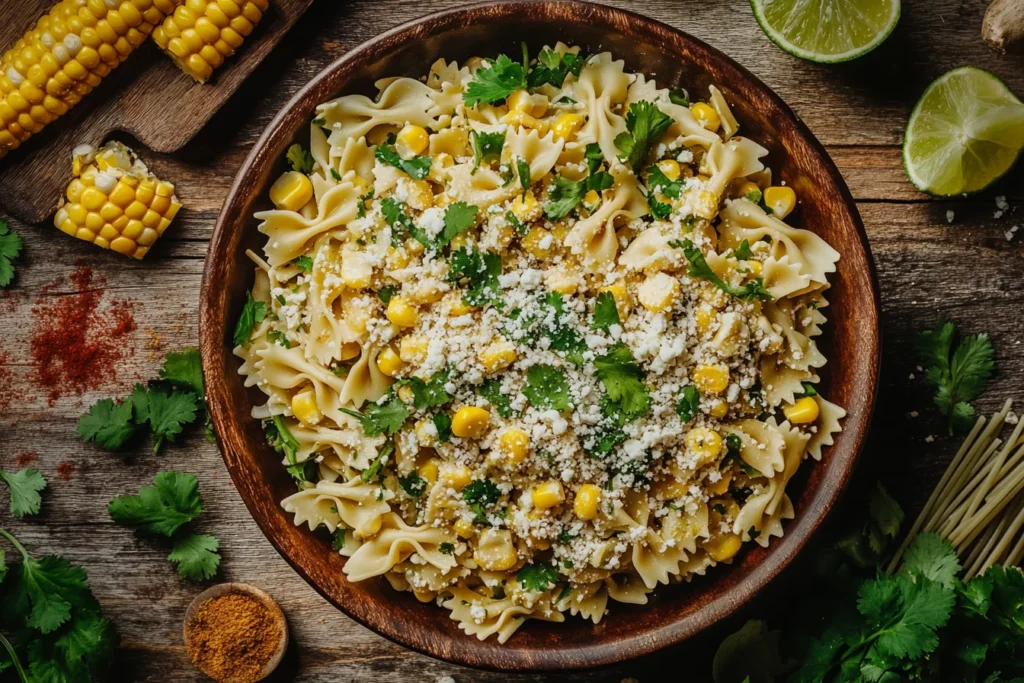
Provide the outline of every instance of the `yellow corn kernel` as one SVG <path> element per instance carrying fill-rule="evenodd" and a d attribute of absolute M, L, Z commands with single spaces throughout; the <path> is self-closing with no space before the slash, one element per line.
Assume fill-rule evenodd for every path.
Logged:
<path fill-rule="evenodd" d="M 727 470 L 722 473 L 720 479 L 716 482 L 708 483 L 705 488 L 708 494 L 712 496 L 719 496 L 725 494 L 729 487 L 732 477 L 730 470 Z"/>
<path fill-rule="evenodd" d="M 499 439 L 499 446 L 502 453 L 504 453 L 512 464 L 517 464 L 522 462 L 528 454 L 530 443 L 530 438 L 527 432 L 517 428 L 509 428 L 502 433 Z"/>
<path fill-rule="evenodd" d="M 638 290 L 638 298 L 641 304 L 648 310 L 652 312 L 662 312 L 671 308 L 680 293 L 680 284 L 678 280 L 667 274 L 659 272 L 648 277 L 640 286 Z"/>
<path fill-rule="evenodd" d="M 399 132 L 396 138 L 396 150 L 402 158 L 406 159 L 411 158 L 419 154 L 425 150 L 429 143 L 429 139 L 427 131 L 423 127 L 416 125 L 408 124 Z"/>
<path fill-rule="evenodd" d="M 525 112 L 519 111 L 511 111 L 500 120 L 505 123 L 512 126 L 519 126 L 524 128 L 536 130 L 542 135 L 546 132 L 547 124 L 544 122 Z"/>
<path fill-rule="evenodd" d="M 515 91 L 508 96 L 506 103 L 510 111 L 518 111 L 528 113 L 532 113 L 532 103 L 530 94 L 526 89 L 521 89 Z"/>
<path fill-rule="evenodd" d="M 763 266 L 762 262 L 755 260 L 751 260 L 747 262 L 748 277 L 753 278 L 761 276 L 763 270 Z"/>
<path fill-rule="evenodd" d="M 548 269 L 545 274 L 545 284 L 547 288 L 551 290 L 567 296 L 574 294 L 578 289 L 581 283 L 581 277 L 569 269 L 566 265 L 562 264 Z"/>
<path fill-rule="evenodd" d="M 425 210 L 433 206 L 434 200 L 433 191 L 429 182 L 425 180 L 412 180 L 407 183 L 408 201 L 409 206 L 418 210 Z"/>
<path fill-rule="evenodd" d="M 460 491 L 471 482 L 472 472 L 466 465 L 447 465 L 439 473 L 439 481 L 447 488 L 451 488 L 457 491 Z"/>
<path fill-rule="evenodd" d="M 404 363 L 400 356 L 390 346 L 386 346 L 377 354 L 376 362 L 379 370 L 385 375 L 389 377 L 394 377 L 404 368 Z"/>
<path fill-rule="evenodd" d="M 656 482 L 652 487 L 652 493 L 664 500 L 674 500 L 686 496 L 689 491 L 689 484 L 681 481 L 674 477 L 669 479 L 662 479 Z"/>
<path fill-rule="evenodd" d="M 741 548 L 742 542 L 739 536 L 735 534 L 728 534 L 716 537 L 704 544 L 704 548 L 710 558 L 717 562 L 724 562 L 734 557 Z"/>
<path fill-rule="evenodd" d="M 424 463 L 424 464 L 417 468 L 417 473 L 431 485 L 435 484 L 438 480 L 439 472 L 438 461 L 435 459 L 431 459 Z"/>
<path fill-rule="evenodd" d="M 749 181 L 745 181 L 736 188 L 736 197 L 743 197 L 755 203 L 760 203 L 762 197 L 762 193 L 758 185 Z"/>
<path fill-rule="evenodd" d="M 600 488 L 592 484 L 584 484 L 579 489 L 574 496 L 573 507 L 574 511 L 577 517 L 585 521 L 593 520 L 597 516 L 600 497 Z"/>
<path fill-rule="evenodd" d="M 342 344 L 340 355 L 340 360 L 345 361 L 351 360 L 361 355 L 362 349 L 361 345 L 357 342 L 348 342 Z"/>
<path fill-rule="evenodd" d="M 475 527 L 470 521 L 460 518 L 454 523 L 453 527 L 457 535 L 458 536 L 463 539 L 468 539 L 472 537 L 475 531 Z"/>
<path fill-rule="evenodd" d="M 624 282 L 618 282 L 611 285 L 600 287 L 597 293 L 602 293 L 606 292 L 612 295 L 615 302 L 620 321 L 624 321 L 630 312 L 631 306 L 631 301 L 628 291 Z"/>
<path fill-rule="evenodd" d="M 477 564 L 482 568 L 488 571 L 506 571 L 512 568 L 518 561 L 518 556 L 509 530 L 503 530 L 488 528 L 482 532 L 473 557 Z"/>
<path fill-rule="evenodd" d="M 386 315 L 389 321 L 398 327 L 407 328 L 415 326 L 419 319 L 419 310 L 401 295 L 395 295 L 391 297 L 387 306 Z"/>
<path fill-rule="evenodd" d="M 716 313 L 712 306 L 706 303 L 702 303 L 696 307 L 694 314 L 695 318 L 695 322 L 697 329 L 700 334 L 708 334 L 716 317 Z"/>
<path fill-rule="evenodd" d="M 697 102 L 691 106 L 691 111 L 699 123 L 706 129 L 712 131 L 716 131 L 720 125 L 720 117 L 713 107 L 707 104 L 701 102 Z"/>
<path fill-rule="evenodd" d="M 494 372 L 508 367 L 517 359 L 517 353 L 514 344 L 504 340 L 491 343 L 479 353 L 478 358 L 481 365 L 489 372 Z"/>
<path fill-rule="evenodd" d="M 702 394 L 709 393 L 719 393 L 723 391 L 728 387 L 729 381 L 729 371 L 727 366 L 718 364 L 713 365 L 701 365 L 696 368 L 693 373 L 693 381 Z"/>
<path fill-rule="evenodd" d="M 399 355 L 402 361 L 409 363 L 421 362 L 426 358 L 426 354 L 429 346 L 429 339 L 423 335 L 415 335 L 411 334 L 402 338 L 399 347 Z"/>
<path fill-rule="evenodd" d="M 584 120 L 582 115 L 568 112 L 563 112 L 557 116 L 552 124 L 551 129 L 555 136 L 564 140 L 570 140 L 583 124 Z"/>
<path fill-rule="evenodd" d="M 362 252 L 356 251 L 349 251 L 344 254 L 340 268 L 340 277 L 347 287 L 355 290 L 364 289 L 370 286 L 373 274 L 373 266 Z"/>
<path fill-rule="evenodd" d="M 717 432 L 711 429 L 703 427 L 697 427 L 689 431 L 686 436 L 686 441 L 688 450 L 698 457 L 700 464 L 705 464 L 714 460 L 720 454 L 722 446 L 722 438 Z"/>
<path fill-rule="evenodd" d="M 403 385 L 398 388 L 397 393 L 398 398 L 407 404 L 411 404 L 414 400 L 415 394 L 411 386 L 407 385 Z"/>
<path fill-rule="evenodd" d="M 315 392 L 311 389 L 299 393 L 293 396 L 291 400 L 291 408 L 294 416 L 303 423 L 309 426 L 314 426 L 322 419 L 322 415 L 318 407 Z"/>
<path fill-rule="evenodd" d="M 708 412 L 713 418 L 720 419 L 725 417 L 728 412 L 728 404 L 720 399 L 718 399 L 710 408 Z"/>
<path fill-rule="evenodd" d="M 768 188 L 764 192 L 764 201 L 767 207 L 770 208 L 774 216 L 782 220 L 792 212 L 796 205 L 796 196 L 794 191 L 791 187 L 785 186 L 773 186 Z"/>
<path fill-rule="evenodd" d="M 532 190 L 528 190 L 525 194 L 520 194 L 513 200 L 511 209 L 516 218 L 523 222 L 528 222 L 540 218 L 541 214 L 541 207 Z"/>
<path fill-rule="evenodd" d="M 565 498 L 564 488 L 559 480 L 550 480 L 534 487 L 531 491 L 531 498 L 533 507 L 539 510 L 546 510 L 564 502 Z"/>
<path fill-rule="evenodd" d="M 597 191 L 592 189 L 585 194 L 583 198 L 583 202 L 589 207 L 595 206 L 599 203 L 601 199 L 601 195 Z"/>
<path fill-rule="evenodd" d="M 657 162 L 657 168 L 671 181 L 677 180 L 681 174 L 681 169 L 679 163 L 674 160 L 665 160 Z"/>
<path fill-rule="evenodd" d="M 449 311 L 452 316 L 457 317 L 469 314 L 474 310 L 474 307 L 467 303 L 465 301 L 461 294 L 456 294 L 451 300 Z"/>
<path fill-rule="evenodd" d="M 452 433 L 456 436 L 463 438 L 481 438 L 487 430 L 490 420 L 490 414 L 487 409 L 473 406 L 463 406 L 457 410 L 452 420 Z"/>
<path fill-rule="evenodd" d="M 787 420 L 792 424 L 807 424 L 812 423 L 818 418 L 819 412 L 819 405 L 813 397 L 808 396 L 797 400 L 794 404 L 785 406 L 783 412 Z"/>
<path fill-rule="evenodd" d="M 521 239 L 521 243 L 524 249 L 540 261 L 551 256 L 554 245 L 554 239 L 551 232 L 540 227 L 534 227 Z"/>
<path fill-rule="evenodd" d="M 424 419 L 417 421 L 414 427 L 414 432 L 418 445 L 426 447 L 434 447 L 438 442 L 437 430 L 432 420 Z M 411 404 L 414 400 L 414 392 L 412 392 L 411 387 L 404 386 L 399 389 L 399 396 L 404 403 Z M 408 388 L 412 395 L 408 399 L 403 394 L 403 390 Z"/>
<path fill-rule="evenodd" d="M 425 247 L 419 242 L 413 238 L 409 238 L 404 242 L 403 247 L 407 252 L 413 256 L 420 256 L 424 253 Z M 457 249 L 466 245 L 459 243 L 457 245 L 457 239 L 467 233 L 462 234 L 451 240 L 452 249 Z"/>
<path fill-rule="evenodd" d="M 279 209 L 297 211 L 313 197 L 313 187 L 308 177 L 303 173 L 296 171 L 287 171 L 280 176 L 271 187 L 269 194 L 272 203 Z"/>
<path fill-rule="evenodd" d="M 385 265 L 390 270 L 400 270 L 409 266 L 411 259 L 409 252 L 402 247 L 389 247 L 388 252 L 385 258 Z"/>

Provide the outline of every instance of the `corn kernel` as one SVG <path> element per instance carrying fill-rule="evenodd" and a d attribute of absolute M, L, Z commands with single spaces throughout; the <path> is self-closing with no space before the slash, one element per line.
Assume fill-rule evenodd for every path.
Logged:
<path fill-rule="evenodd" d="M 506 571 L 512 568 L 518 561 L 518 557 L 510 531 L 488 528 L 482 532 L 473 557 L 476 563 L 482 568 L 488 571 Z"/>
<path fill-rule="evenodd" d="M 429 344 L 428 338 L 423 335 L 415 335 L 411 334 L 402 338 L 399 348 L 399 355 L 402 361 L 408 363 L 421 362 L 425 359 Z"/>
<path fill-rule="evenodd" d="M 508 96 L 506 103 L 510 111 L 520 111 L 528 114 L 532 112 L 532 103 L 530 94 L 526 89 L 521 89 L 515 91 Z"/>
<path fill-rule="evenodd" d="M 313 188 L 309 179 L 305 174 L 295 171 L 288 171 L 281 175 L 272 186 L 269 193 L 271 201 L 279 209 L 297 211 L 313 197 Z"/>
<path fill-rule="evenodd" d="M 796 196 L 794 190 L 787 186 L 774 186 L 767 188 L 764 192 L 764 199 L 766 206 L 771 209 L 773 215 L 782 220 L 792 212 L 796 204 Z"/>
<path fill-rule="evenodd" d="M 674 160 L 664 160 L 657 163 L 657 168 L 671 181 L 678 180 L 681 174 L 680 164 Z"/>
<path fill-rule="evenodd" d="M 317 404 L 315 392 L 311 389 L 299 393 L 293 396 L 291 402 L 291 408 L 294 416 L 306 425 L 314 426 L 323 418 Z"/>
<path fill-rule="evenodd" d="M 515 346 L 510 342 L 502 340 L 490 344 L 479 353 L 478 358 L 481 365 L 489 372 L 494 372 L 508 367 L 516 360 L 517 354 Z"/>
<path fill-rule="evenodd" d="M 425 210 L 433 206 L 434 200 L 433 191 L 429 182 L 425 180 L 414 180 L 407 183 L 408 202 L 409 206 L 418 210 Z"/>
<path fill-rule="evenodd" d="M 432 459 L 417 468 L 417 473 L 430 484 L 432 485 L 436 483 L 438 479 L 439 473 L 438 461 L 436 459 Z"/>
<path fill-rule="evenodd" d="M 385 265 L 390 270 L 400 270 L 409 266 L 411 259 L 409 252 L 405 249 L 401 247 L 390 247 L 385 258 Z"/>
<path fill-rule="evenodd" d="M 580 277 L 569 269 L 564 265 L 560 265 L 548 269 L 545 274 L 545 284 L 547 288 L 551 290 L 567 296 L 574 294 L 578 289 L 581 283 Z"/>
<path fill-rule="evenodd" d="M 457 410 L 452 420 L 452 433 L 456 436 L 463 438 L 481 438 L 489 427 L 490 415 L 488 409 L 472 406 L 463 406 Z"/>
<path fill-rule="evenodd" d="M 706 129 L 712 131 L 716 131 L 720 125 L 720 117 L 713 107 L 705 103 L 697 102 L 691 106 L 691 111 L 699 123 Z"/>
<path fill-rule="evenodd" d="M 554 243 L 554 239 L 551 232 L 540 227 L 534 227 L 521 239 L 521 243 L 524 249 L 536 258 L 540 260 L 545 259 L 551 256 Z"/>
<path fill-rule="evenodd" d="M 565 495 L 563 487 L 560 481 L 556 480 L 550 480 L 534 487 L 531 491 L 531 498 L 534 508 L 541 510 L 546 510 L 559 504 L 565 500 Z"/>
<path fill-rule="evenodd" d="M 408 300 L 398 294 L 391 297 L 387 306 L 386 315 L 389 321 L 398 327 L 407 328 L 415 326 L 419 319 L 419 311 L 414 305 L 410 304 Z"/>
<path fill-rule="evenodd" d="M 701 365 L 696 368 L 693 373 L 693 382 L 702 393 L 719 393 L 723 391 L 728 387 L 729 381 L 729 371 L 727 366 L 718 364 L 714 365 Z"/>
<path fill-rule="evenodd" d="M 628 315 L 631 308 L 631 301 L 625 283 L 618 282 L 611 285 L 600 287 L 597 293 L 610 293 L 615 301 L 616 307 L 620 321 L 624 321 Z"/>
<path fill-rule="evenodd" d="M 705 543 L 704 548 L 710 558 L 717 562 L 724 562 L 734 557 L 741 548 L 742 542 L 739 536 L 735 534 L 727 534 L 715 538 Z"/>
<path fill-rule="evenodd" d="M 601 200 L 601 195 L 597 191 L 592 189 L 585 194 L 583 198 L 583 203 L 590 207 L 596 206 Z"/>
<path fill-rule="evenodd" d="M 747 262 L 748 277 L 754 278 L 758 277 L 762 275 L 763 266 L 762 262 L 755 260 L 751 260 Z"/>
<path fill-rule="evenodd" d="M 807 396 L 797 400 L 793 405 L 788 405 L 783 408 L 783 412 L 787 420 L 792 424 L 807 424 L 812 423 L 819 417 L 819 405 L 813 397 Z"/>
<path fill-rule="evenodd" d="M 659 272 L 648 277 L 640 286 L 638 290 L 638 298 L 641 304 L 648 310 L 652 312 L 660 312 L 670 309 L 680 294 L 680 284 L 678 280 L 667 274 Z"/>
<path fill-rule="evenodd" d="M 499 439 L 500 450 L 506 455 L 510 463 L 517 464 L 521 462 L 525 459 L 529 452 L 530 438 L 526 431 L 516 428 L 509 428 L 502 433 Z"/>
<path fill-rule="evenodd" d="M 716 419 L 724 418 L 728 412 L 728 404 L 720 399 L 719 399 L 709 408 L 709 414 Z"/>
<path fill-rule="evenodd" d="M 408 124 L 397 134 L 396 141 L 396 150 L 402 159 L 409 159 L 419 154 L 425 150 L 429 143 L 429 138 L 427 132 L 423 127 L 416 125 Z"/>
<path fill-rule="evenodd" d="M 389 377 L 394 377 L 401 371 L 404 366 L 404 362 L 392 348 L 389 346 L 384 348 L 377 354 L 376 362 L 379 370 L 385 375 Z"/>
<path fill-rule="evenodd" d="M 711 429 L 703 427 L 697 427 L 689 431 L 686 436 L 687 449 L 699 458 L 700 464 L 705 464 L 714 460 L 720 454 L 722 446 L 722 438 L 717 432 Z"/>
<path fill-rule="evenodd" d="M 706 303 L 701 303 L 695 310 L 694 314 L 695 318 L 695 322 L 697 329 L 700 334 L 708 334 L 715 319 L 716 313 L 712 306 Z"/>
<path fill-rule="evenodd" d="M 451 488 L 457 491 L 461 491 L 466 486 L 470 483 L 472 476 L 471 470 L 465 465 L 450 465 L 442 469 L 439 473 L 440 482 L 447 488 Z"/>
<path fill-rule="evenodd" d="M 573 508 L 577 517 L 585 521 L 593 520 L 597 515 L 600 496 L 600 488 L 592 484 L 583 484 L 576 493 L 573 503 Z"/>
<path fill-rule="evenodd" d="M 451 300 L 449 311 L 450 311 L 451 316 L 457 317 L 469 314 L 474 310 L 474 307 L 467 303 L 465 301 L 462 295 L 456 294 Z"/>
<path fill-rule="evenodd" d="M 475 527 L 470 521 L 460 518 L 454 523 L 453 528 L 458 536 L 463 539 L 468 539 L 472 537 L 475 531 Z"/>
<path fill-rule="evenodd" d="M 579 114 L 567 112 L 563 112 L 557 116 L 552 124 L 551 129 L 555 136 L 564 140 L 570 140 L 583 124 L 583 116 Z"/>
<path fill-rule="evenodd" d="M 759 187 L 755 183 L 748 181 L 744 181 L 736 190 L 736 197 L 743 197 L 756 204 L 761 202 L 762 197 L 762 193 Z"/>
<path fill-rule="evenodd" d="M 520 194 L 513 200 L 511 208 L 512 212 L 520 221 L 527 222 L 540 218 L 541 214 L 541 207 L 532 190 L 528 190 L 525 194 Z"/>

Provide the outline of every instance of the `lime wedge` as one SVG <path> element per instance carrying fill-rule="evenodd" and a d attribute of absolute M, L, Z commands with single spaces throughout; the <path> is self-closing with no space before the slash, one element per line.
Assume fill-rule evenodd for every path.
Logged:
<path fill-rule="evenodd" d="M 939 196 L 949 196 L 980 191 L 1004 175 L 1013 165 L 1024 147 L 1024 106 L 1000 80 L 989 72 L 972 67 L 961 67 L 948 72 L 936 80 L 927 88 L 915 107 L 907 124 L 903 149 L 904 165 L 911 181 L 920 191 Z"/>
<path fill-rule="evenodd" d="M 751 0 L 753 11 L 760 26 L 769 38 L 785 51 L 798 57 L 816 62 L 831 63 L 847 61 L 868 53 L 882 43 L 893 30 L 900 16 L 900 0 Z"/>

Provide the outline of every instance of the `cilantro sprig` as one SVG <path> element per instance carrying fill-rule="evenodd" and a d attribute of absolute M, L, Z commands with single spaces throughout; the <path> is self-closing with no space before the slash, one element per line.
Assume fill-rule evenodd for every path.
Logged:
<path fill-rule="evenodd" d="M 569 390 L 569 385 L 564 371 L 549 365 L 538 364 L 530 367 L 526 374 L 526 384 L 522 391 L 532 405 L 539 409 L 553 409 L 559 411 L 568 410 L 572 405 L 572 400 Z"/>
<path fill-rule="evenodd" d="M 478 524 L 487 524 L 487 511 L 499 502 L 501 490 L 491 479 L 473 479 L 463 490 L 463 498 L 475 515 L 474 522 Z"/>
<path fill-rule="evenodd" d="M 257 324 L 265 319 L 268 311 L 266 303 L 262 301 L 255 300 L 252 296 L 251 292 L 247 292 L 247 299 L 237 322 L 233 335 L 233 343 L 237 346 L 243 346 L 249 344 L 253 329 Z"/>
<path fill-rule="evenodd" d="M 647 158 L 651 149 L 671 126 L 673 119 L 659 109 L 655 103 L 646 101 L 632 103 L 626 115 L 626 130 L 615 137 L 614 143 L 620 153 L 620 159 L 638 171 Z"/>
<path fill-rule="evenodd" d="M 511 397 L 501 392 L 501 382 L 495 378 L 484 382 L 478 389 L 479 394 L 493 405 L 498 414 L 503 418 L 511 417 L 513 412 L 511 406 Z"/>
<path fill-rule="evenodd" d="M 310 151 L 301 145 L 296 143 L 291 145 L 287 150 L 286 157 L 293 170 L 308 175 L 313 171 L 315 161 Z"/>
<path fill-rule="evenodd" d="M 691 277 L 705 279 L 717 288 L 742 300 L 770 300 L 774 298 L 766 288 L 761 277 L 751 279 L 741 286 L 734 286 L 721 279 L 709 266 L 702 252 L 689 239 L 673 240 L 669 242 L 671 246 L 682 249 L 685 257 L 690 262 L 689 273 Z"/>
<path fill-rule="evenodd" d="M 464 102 L 467 107 L 473 107 L 480 103 L 489 104 L 495 104 L 503 101 L 514 92 L 527 87 L 527 74 L 523 64 L 513 61 L 506 55 L 502 54 L 497 56 L 491 63 L 489 67 L 478 69 L 475 73 L 473 79 L 469 82 L 463 95 Z"/>
<path fill-rule="evenodd" d="M 38 514 L 41 508 L 42 499 L 40 493 L 47 487 L 47 482 L 39 471 L 29 468 L 24 468 L 14 472 L 6 472 L 0 468 L 0 480 L 6 484 L 10 492 L 10 510 L 12 515 L 17 518 Z"/>
<path fill-rule="evenodd" d="M 610 292 L 605 291 L 598 294 L 595 301 L 593 317 L 591 325 L 593 329 L 607 331 L 614 325 L 620 325 L 620 320 L 614 295 Z"/>
<path fill-rule="evenodd" d="M 589 175 L 581 180 L 574 181 L 562 176 L 556 176 L 549 191 L 548 200 L 544 208 L 546 217 L 553 220 L 565 217 L 570 213 L 580 204 L 587 193 L 592 190 L 600 192 L 613 186 L 614 181 L 612 176 L 607 172 L 601 171 Z"/>
<path fill-rule="evenodd" d="M 517 572 L 516 578 L 522 588 L 528 591 L 535 592 L 540 592 L 554 587 L 559 582 L 559 573 L 556 567 L 552 565 L 538 564 L 532 564 L 525 566 Z"/>
<path fill-rule="evenodd" d="M 389 390 L 378 402 L 366 403 L 362 412 L 346 408 L 338 408 L 342 412 L 356 418 L 360 423 L 364 432 L 368 436 L 378 436 L 383 434 L 394 435 L 399 431 L 411 413 L 408 407 L 393 391 Z"/>
<path fill-rule="evenodd" d="M 389 140 L 376 148 L 374 157 L 382 163 L 399 169 L 415 179 L 420 180 L 426 178 L 429 174 L 432 163 L 432 158 L 428 156 L 417 156 L 407 160 L 400 156 L 395 147 L 393 141 Z"/>
<path fill-rule="evenodd" d="M 545 48 L 538 54 L 538 64 L 530 72 L 528 78 L 528 84 L 530 88 L 537 88 L 549 84 L 560 89 L 570 72 L 577 79 L 587 59 L 575 53 L 567 52 L 561 53 Z"/>
<path fill-rule="evenodd" d="M 647 386 L 643 382 L 644 372 L 635 361 L 631 350 L 620 341 L 605 354 L 594 359 L 595 373 L 604 386 L 606 393 L 602 406 L 606 415 L 620 425 L 646 415 L 650 411 L 651 399 Z"/>
<path fill-rule="evenodd" d="M 476 172 L 482 163 L 499 160 L 506 137 L 506 131 L 488 132 L 484 132 L 473 130 L 469 133 L 474 153 L 474 164 L 472 173 Z"/>
<path fill-rule="evenodd" d="M 926 368 L 924 383 L 935 390 L 935 404 L 948 421 L 949 431 L 967 431 L 973 426 L 975 411 L 970 402 L 977 398 L 984 390 L 985 382 L 993 375 L 995 368 L 994 353 L 990 339 L 986 334 L 967 335 L 953 348 L 958 332 L 953 322 L 943 322 L 933 329 L 919 333 L 915 341 L 915 347 L 922 363 Z"/>
<path fill-rule="evenodd" d="M 21 253 L 23 246 L 22 240 L 18 234 L 10 228 L 7 221 L 0 217 L 0 288 L 6 288 L 13 280 L 15 273 L 13 262 Z"/>
<path fill-rule="evenodd" d="M 453 252 L 449 259 L 449 278 L 451 282 L 468 285 L 462 299 L 470 306 L 501 305 L 501 288 L 499 280 L 502 266 L 501 255 L 490 252 L 483 252 L 471 247 L 466 247 Z"/>

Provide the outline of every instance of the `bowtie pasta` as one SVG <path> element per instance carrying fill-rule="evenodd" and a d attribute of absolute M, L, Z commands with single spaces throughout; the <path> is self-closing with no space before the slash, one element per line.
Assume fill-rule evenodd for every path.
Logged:
<path fill-rule="evenodd" d="M 390 78 L 377 81 L 378 96 L 346 95 L 318 106 L 307 149 L 294 144 L 287 155 L 292 167 L 269 190 L 275 208 L 255 214 L 268 241 L 256 263 L 256 280 L 235 335 L 242 375 L 269 398 L 254 410 L 299 488 L 281 503 L 298 524 L 327 528 L 353 582 L 383 575 L 394 587 L 447 608 L 465 633 L 505 642 L 527 618 L 561 622 L 567 612 L 599 623 L 610 599 L 640 605 L 658 585 L 687 580 L 735 557 L 745 541 L 766 545 L 795 513 L 785 488 L 807 455 L 819 460 L 846 413 L 814 390 L 824 358 L 814 343 L 825 321 L 826 291 L 840 255 L 815 234 L 783 222 L 798 200 L 791 188 L 773 183 L 764 147 L 744 137 L 721 92 L 712 86 L 707 101 L 690 101 L 684 89 L 664 89 L 603 52 L 592 57 L 559 43 L 532 62 L 501 56 L 458 63 L 437 60 L 424 79 Z"/>

